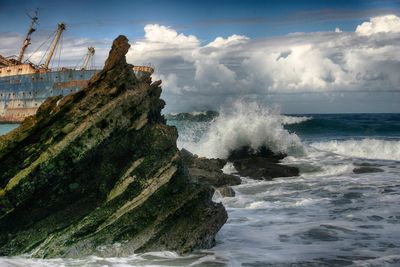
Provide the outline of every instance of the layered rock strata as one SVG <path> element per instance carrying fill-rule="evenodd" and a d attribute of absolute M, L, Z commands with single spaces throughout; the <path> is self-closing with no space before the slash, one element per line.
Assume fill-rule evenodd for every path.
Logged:
<path fill-rule="evenodd" d="M 191 178 L 176 146 L 177 132 L 175 127 L 167 126 L 160 112 L 166 103 L 160 99 L 161 81 L 153 82 L 136 78 L 131 65 L 127 64 L 125 56 L 130 46 L 126 37 L 120 35 L 114 42 L 103 70 L 91 79 L 87 88 L 65 97 L 52 97 L 43 103 L 35 116 L 29 117 L 15 130 L 0 138 L 0 255 L 12 255 L 29 253 L 36 257 L 73 257 L 96 254 L 105 255 L 127 255 L 136 252 L 155 250 L 172 250 L 184 253 L 199 248 L 207 248 L 213 246 L 215 235 L 228 218 L 223 205 L 212 202 L 213 188 L 201 179 Z"/>

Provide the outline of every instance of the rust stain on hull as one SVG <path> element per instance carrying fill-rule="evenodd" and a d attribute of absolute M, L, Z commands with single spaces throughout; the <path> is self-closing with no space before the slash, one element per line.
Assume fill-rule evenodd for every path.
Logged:
<path fill-rule="evenodd" d="M 75 81 L 61 82 L 55 83 L 53 87 L 55 89 L 67 88 L 72 87 L 78 87 L 82 88 L 87 86 L 88 85 L 88 81 L 86 80 L 73 80 Z"/>
<path fill-rule="evenodd" d="M 26 117 L 31 116 L 35 114 L 38 108 L 8 108 L 3 116 L 0 116 L 0 122 L 5 123 L 18 123 L 24 120 Z"/>

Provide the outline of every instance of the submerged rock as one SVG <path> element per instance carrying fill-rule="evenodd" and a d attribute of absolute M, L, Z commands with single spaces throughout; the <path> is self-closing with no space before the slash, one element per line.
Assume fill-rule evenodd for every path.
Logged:
<path fill-rule="evenodd" d="M 233 162 L 234 161 L 245 159 L 254 158 L 264 158 L 270 162 L 273 163 L 277 163 L 288 155 L 281 153 L 275 153 L 271 151 L 271 150 L 264 146 L 261 146 L 258 150 L 254 150 L 248 146 L 244 146 L 240 148 L 232 151 L 231 151 L 228 157 L 228 160 Z"/>
<path fill-rule="evenodd" d="M 366 173 L 383 172 L 384 172 L 384 170 L 380 168 L 367 166 L 360 166 L 362 167 L 358 167 L 353 169 L 353 173 L 359 174 Z"/>
<path fill-rule="evenodd" d="M 255 179 L 259 179 L 270 180 L 277 177 L 284 177 L 299 176 L 299 169 L 295 167 L 279 164 L 279 161 L 285 157 L 286 155 L 282 153 L 274 153 L 266 147 L 261 147 L 258 151 L 254 151 L 247 147 L 243 147 L 239 149 L 231 152 L 230 156 L 228 158 L 233 164 L 239 175 Z"/>
<path fill-rule="evenodd" d="M 259 157 L 257 158 L 251 158 L 247 159 L 237 160 L 233 162 L 235 168 L 241 176 L 249 177 L 255 179 L 259 179 L 270 180 L 277 177 L 284 177 L 299 176 L 299 169 L 296 167 L 278 164 L 279 163 L 270 162 L 269 159 Z"/>
<path fill-rule="evenodd" d="M 30 253 L 36 257 L 72 257 L 96 254 L 113 256 L 118 246 L 118 255 L 127 255 L 135 251 L 172 250 L 184 253 L 195 249 L 212 247 L 216 233 L 228 218 L 223 205 L 212 202 L 213 189 L 201 179 L 190 177 L 176 146 L 177 132 L 175 127 L 167 126 L 160 112 L 166 103 L 160 99 L 161 81 L 140 80 L 135 77 L 132 66 L 126 63 L 125 56 L 129 48 L 127 37 L 119 36 L 114 42 L 103 70 L 91 79 L 87 88 L 63 98 L 57 97 L 50 98 L 42 104 L 35 116 L 27 118 L 19 128 L 0 138 L 0 255 L 11 255 Z"/>

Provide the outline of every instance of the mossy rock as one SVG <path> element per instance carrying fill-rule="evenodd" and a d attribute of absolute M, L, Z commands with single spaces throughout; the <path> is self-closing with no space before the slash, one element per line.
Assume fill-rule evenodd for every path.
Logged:
<path fill-rule="evenodd" d="M 152 83 L 137 79 L 130 65 L 126 63 L 125 55 L 129 48 L 128 40 L 122 35 L 115 40 L 103 70 L 91 79 L 87 88 L 63 98 L 57 97 L 50 98 L 43 103 L 35 116 L 29 117 L 15 130 L 0 138 L 0 255 L 13 255 L 29 253 L 37 257 L 76 257 L 86 255 L 115 255 L 115 244 L 122 244 L 118 249 L 118 255 L 129 255 L 134 251 L 173 250 L 183 253 L 200 248 L 207 248 L 213 245 L 215 235 L 228 218 L 222 205 L 211 202 L 213 190 L 208 184 L 189 177 L 176 145 L 177 132 L 175 127 L 167 126 L 161 112 L 165 103 L 160 97 L 161 92 L 160 81 Z"/>

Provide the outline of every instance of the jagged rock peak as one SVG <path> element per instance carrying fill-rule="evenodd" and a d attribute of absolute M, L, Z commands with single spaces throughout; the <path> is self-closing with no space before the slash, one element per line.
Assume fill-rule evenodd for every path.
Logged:
<path fill-rule="evenodd" d="M 130 46 L 128 38 L 123 35 L 119 35 L 113 42 L 112 47 L 109 53 L 108 57 L 105 62 L 104 68 L 100 72 L 93 76 L 89 82 L 89 87 L 96 87 L 97 84 L 101 83 L 109 87 L 111 94 L 117 90 L 131 89 L 139 82 L 132 68 L 133 66 L 126 63 L 126 54 L 128 53 Z"/>
<path fill-rule="evenodd" d="M 126 63 L 126 55 L 129 50 L 130 46 L 129 41 L 127 37 L 123 35 L 119 35 L 113 42 L 112 47 L 109 53 L 109 55 L 105 63 L 104 70 L 108 70 L 112 68 L 117 65 L 125 65 Z"/>

